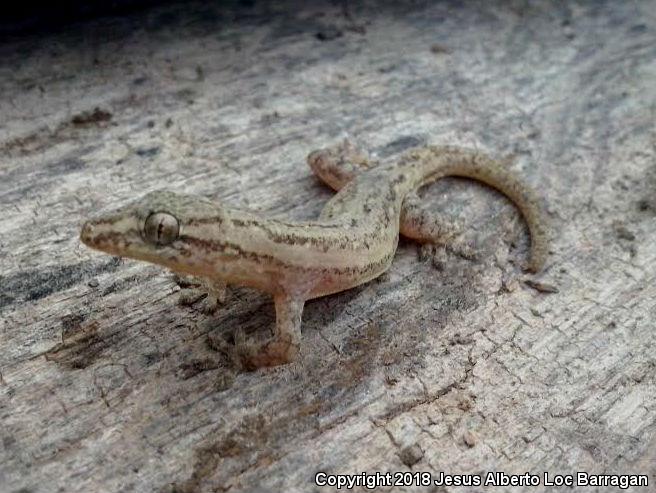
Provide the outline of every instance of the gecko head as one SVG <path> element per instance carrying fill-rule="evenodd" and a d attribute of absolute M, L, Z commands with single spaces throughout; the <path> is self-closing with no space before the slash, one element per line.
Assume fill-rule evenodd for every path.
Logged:
<path fill-rule="evenodd" d="M 80 235 L 81 242 L 90 247 L 117 256 L 132 258 L 162 265 L 176 271 L 192 274 L 199 274 L 209 267 L 193 244 L 200 241 L 194 233 L 198 226 L 213 224 L 215 232 L 219 233 L 225 218 L 225 211 L 219 205 L 201 197 L 176 193 L 168 191 L 156 191 L 148 194 L 136 201 L 118 209 L 100 214 L 84 223 Z"/>

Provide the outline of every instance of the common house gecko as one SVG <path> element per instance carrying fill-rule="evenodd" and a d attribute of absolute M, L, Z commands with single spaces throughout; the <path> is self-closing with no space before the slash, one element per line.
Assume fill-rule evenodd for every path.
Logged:
<path fill-rule="evenodd" d="M 443 221 L 422 211 L 418 204 L 417 189 L 442 177 L 453 176 L 470 178 L 494 187 L 511 199 L 523 214 L 531 234 L 531 252 L 528 270 L 538 272 L 546 260 L 548 238 L 545 218 L 537 195 L 502 164 L 476 151 L 447 146 L 431 146 L 410 150 L 394 161 L 374 164 L 346 141 L 333 147 L 311 152 L 306 160 L 315 173 L 338 192 L 327 202 L 318 219 L 311 221 L 285 221 L 227 207 L 202 197 L 166 191 L 154 191 L 119 209 L 89 220 L 82 227 L 80 238 L 87 246 L 110 254 L 159 264 L 178 274 L 200 277 L 208 290 L 214 305 L 224 300 L 226 287 L 231 284 L 252 287 L 273 295 L 276 319 L 273 337 L 263 345 L 247 345 L 241 356 L 246 367 L 255 368 L 289 363 L 297 357 L 301 343 L 301 317 L 305 301 L 352 288 L 376 278 L 389 268 L 397 248 L 399 233 L 424 243 L 442 243 L 446 234 Z"/>

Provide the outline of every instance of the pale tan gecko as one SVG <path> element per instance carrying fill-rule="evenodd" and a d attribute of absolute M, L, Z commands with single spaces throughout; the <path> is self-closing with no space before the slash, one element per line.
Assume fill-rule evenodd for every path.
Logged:
<path fill-rule="evenodd" d="M 215 300 L 222 300 L 227 284 L 243 285 L 256 288 L 272 295 L 275 303 L 276 321 L 273 339 L 259 347 L 250 346 L 243 356 L 245 365 L 251 368 L 283 364 L 293 361 L 299 353 L 301 340 L 301 317 L 305 301 L 351 288 L 377 277 L 389 268 L 397 247 L 399 232 L 423 242 L 442 241 L 443 227 L 416 209 L 412 195 L 419 187 L 446 176 L 468 177 L 490 185 L 508 196 L 522 212 L 531 232 L 531 257 L 529 269 L 536 272 L 542 268 L 547 254 L 547 235 L 544 216 L 537 195 L 519 180 L 503 165 L 475 151 L 453 147 L 427 147 L 411 150 L 396 161 L 373 166 L 347 143 L 332 148 L 311 152 L 307 162 L 321 178 L 339 191 L 325 206 L 317 220 L 292 222 L 266 218 L 254 213 L 233 209 L 198 196 L 162 191 L 153 192 L 122 208 L 87 221 L 81 230 L 81 239 L 86 245 L 110 254 L 137 259 L 161 265 L 179 274 L 197 276 L 205 280 Z M 412 203 L 404 205 L 406 196 Z"/>

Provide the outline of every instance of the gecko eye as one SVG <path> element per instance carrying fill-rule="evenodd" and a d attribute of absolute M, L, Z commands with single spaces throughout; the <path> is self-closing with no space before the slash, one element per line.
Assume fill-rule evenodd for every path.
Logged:
<path fill-rule="evenodd" d="M 179 223 L 176 217 L 167 213 L 157 212 L 149 215 L 145 221 L 144 232 L 145 239 L 150 243 L 160 246 L 168 245 L 177 239 L 179 232 Z"/>

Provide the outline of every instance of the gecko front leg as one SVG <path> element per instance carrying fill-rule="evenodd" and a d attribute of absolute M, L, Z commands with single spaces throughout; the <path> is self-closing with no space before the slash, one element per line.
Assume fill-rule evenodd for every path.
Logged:
<path fill-rule="evenodd" d="M 182 305 L 192 305 L 205 296 L 200 308 L 203 313 L 209 314 L 214 313 L 219 306 L 225 303 L 227 296 L 227 284 L 223 281 L 219 279 L 207 279 L 198 277 L 177 275 L 177 273 L 174 278 L 176 282 L 181 288 L 178 303 Z"/>
<path fill-rule="evenodd" d="M 237 349 L 245 368 L 251 370 L 262 367 L 273 366 L 289 363 L 295 360 L 300 350 L 301 332 L 301 319 L 305 301 L 302 297 L 285 293 L 274 296 L 276 319 L 273 338 L 264 344 L 255 345 L 242 340 L 237 342 Z M 243 335 L 238 337 L 243 339 Z"/>

